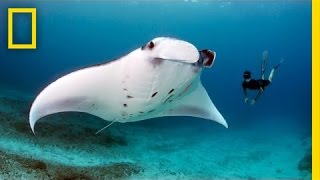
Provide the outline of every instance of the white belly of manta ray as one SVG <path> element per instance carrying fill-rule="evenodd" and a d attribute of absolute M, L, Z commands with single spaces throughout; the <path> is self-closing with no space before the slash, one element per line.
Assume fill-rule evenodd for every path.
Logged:
<path fill-rule="evenodd" d="M 29 122 L 33 133 L 35 124 L 39 119 L 48 115 L 63 112 L 83 112 L 91 114 L 112 122 L 131 122 L 166 116 L 191 116 L 215 121 L 227 127 L 227 123 L 223 117 L 212 102 L 200 80 L 200 76 L 204 67 L 212 66 L 215 56 L 214 52 L 206 50 L 200 52 L 205 52 L 209 55 L 204 57 L 199 52 L 195 46 L 185 41 L 163 37 L 159 37 L 150 41 L 144 46 L 135 50 L 128 54 L 114 61 L 78 70 L 66 75 L 51 83 L 37 96 L 32 105 L 29 115 Z"/>

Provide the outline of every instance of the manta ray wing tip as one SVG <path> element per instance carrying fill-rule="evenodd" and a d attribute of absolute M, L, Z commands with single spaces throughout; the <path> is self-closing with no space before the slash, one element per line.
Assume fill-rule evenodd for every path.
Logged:
<path fill-rule="evenodd" d="M 226 128 L 228 128 L 228 124 L 226 120 L 221 116 L 223 115 L 220 115 L 220 118 L 214 118 L 214 122 L 215 121 L 220 124 L 224 126 Z"/>
<path fill-rule="evenodd" d="M 30 109 L 29 120 L 29 124 L 34 135 L 35 135 L 34 127 L 37 120 L 34 116 L 33 113 L 32 109 L 31 111 Z"/>
<path fill-rule="evenodd" d="M 224 120 L 221 124 L 226 128 L 228 128 L 228 123 L 225 121 Z"/>

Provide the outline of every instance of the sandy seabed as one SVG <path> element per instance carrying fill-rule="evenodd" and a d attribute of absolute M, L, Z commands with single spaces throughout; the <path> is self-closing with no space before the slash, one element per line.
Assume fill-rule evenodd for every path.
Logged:
<path fill-rule="evenodd" d="M 81 113 L 66 113 L 50 116 L 38 122 L 36 126 L 36 136 L 32 133 L 28 123 L 28 113 L 32 100 L 32 96 L 25 96 L 18 92 L 10 93 L 1 91 L 0 99 L 0 179 L 128 179 L 244 179 L 248 180 L 263 179 L 311 179 L 311 174 L 309 170 L 299 171 L 298 164 L 311 145 L 310 136 L 294 131 L 274 131 L 271 135 L 268 131 L 257 128 L 248 130 L 243 128 L 231 129 L 226 129 L 218 124 L 193 118 L 160 118 L 141 122 L 124 124 L 116 123 L 96 136 L 96 131 L 109 123 L 93 116 Z"/>

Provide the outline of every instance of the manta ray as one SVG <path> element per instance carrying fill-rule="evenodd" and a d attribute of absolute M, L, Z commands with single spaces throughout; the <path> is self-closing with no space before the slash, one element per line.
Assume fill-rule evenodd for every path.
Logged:
<path fill-rule="evenodd" d="M 193 44 L 182 40 L 166 37 L 156 37 L 141 47 L 118 59 L 78 70 L 70 73 L 56 80 L 43 89 L 34 101 L 31 107 L 29 115 L 29 124 L 34 134 L 34 125 L 39 119 L 51 114 L 62 112 L 81 112 L 88 113 L 108 121 L 124 123 L 145 120 L 158 117 L 171 116 L 191 116 L 211 120 L 221 124 L 227 128 L 228 126 L 226 121 L 214 105 L 202 84 L 200 78 L 203 69 L 212 67 L 216 56 L 216 52 L 207 49 L 199 51 Z"/>

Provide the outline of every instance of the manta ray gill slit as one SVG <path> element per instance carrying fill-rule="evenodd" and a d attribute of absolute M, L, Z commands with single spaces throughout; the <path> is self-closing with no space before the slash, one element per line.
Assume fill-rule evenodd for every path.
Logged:
<path fill-rule="evenodd" d="M 172 102 L 174 94 L 171 94 L 171 95 L 167 97 L 163 103 L 164 104 L 169 103 L 167 102 Z"/>

